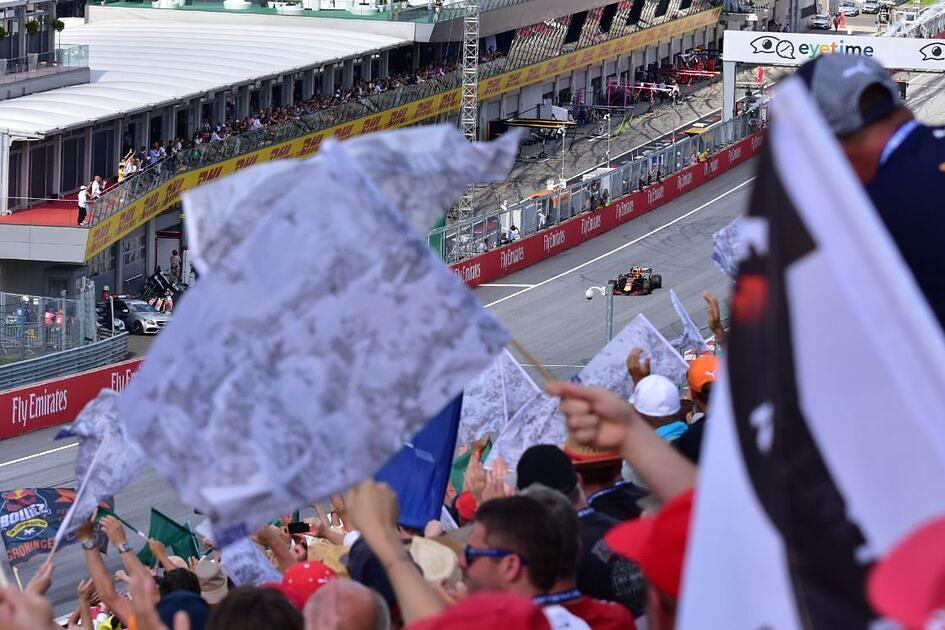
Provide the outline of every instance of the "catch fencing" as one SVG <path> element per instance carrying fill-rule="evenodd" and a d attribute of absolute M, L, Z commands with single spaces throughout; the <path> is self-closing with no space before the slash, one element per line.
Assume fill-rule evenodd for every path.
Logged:
<path fill-rule="evenodd" d="M 763 110 L 757 109 L 729 120 L 712 125 L 698 135 L 684 137 L 668 146 L 648 152 L 621 166 L 597 175 L 589 175 L 583 180 L 538 198 L 526 200 L 499 210 L 435 229 L 428 234 L 428 244 L 450 264 L 491 250 L 512 241 L 511 226 L 517 227 L 519 238 L 538 232 L 579 215 L 606 206 L 613 201 L 666 178 L 676 172 L 705 160 L 709 156 L 757 132 L 763 123 Z"/>
<path fill-rule="evenodd" d="M 89 288 L 74 299 L 50 297 L 7 292 L 0 292 L 0 363 L 8 363 L 77 348 L 96 341 L 96 331 L 94 305 L 94 290 Z"/>

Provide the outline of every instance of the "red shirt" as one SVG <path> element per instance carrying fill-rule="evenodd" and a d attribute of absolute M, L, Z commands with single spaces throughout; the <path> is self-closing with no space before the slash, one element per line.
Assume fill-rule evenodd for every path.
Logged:
<path fill-rule="evenodd" d="M 561 605 L 573 614 L 586 622 L 592 630 L 635 630 L 635 624 L 631 613 L 620 604 L 591 598 L 586 596 L 562 603 Z"/>

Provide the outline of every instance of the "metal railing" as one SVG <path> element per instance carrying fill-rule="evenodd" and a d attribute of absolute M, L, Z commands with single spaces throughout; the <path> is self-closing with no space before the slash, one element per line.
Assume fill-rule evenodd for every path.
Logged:
<path fill-rule="evenodd" d="M 28 384 L 41 382 L 55 378 L 100 367 L 122 361 L 128 358 L 128 334 L 124 333 L 107 339 L 81 347 L 15 363 L 0 366 L 0 391 Z"/>
<path fill-rule="evenodd" d="M 758 109 L 730 120 L 717 123 L 698 135 L 684 138 L 666 147 L 649 151 L 629 162 L 606 173 L 580 181 L 536 199 L 525 200 L 493 212 L 480 215 L 433 230 L 427 236 L 428 243 L 448 264 L 486 252 L 509 242 L 508 233 L 512 224 L 518 228 L 520 237 L 524 237 L 605 205 L 649 184 L 655 183 L 698 160 L 746 137 L 757 130 L 761 123 L 762 112 Z"/>
<path fill-rule="evenodd" d="M 90 201 L 93 226 L 110 217 L 128 204 L 152 191 L 180 173 L 210 165 L 314 133 L 357 118 L 371 115 L 450 90 L 458 88 L 460 79 L 458 70 L 443 76 L 369 96 L 306 115 L 297 119 L 232 136 L 220 141 L 203 144 L 167 157 L 106 191 L 98 199 Z M 505 71 L 504 58 L 480 64 L 480 75 L 483 79 Z"/>
<path fill-rule="evenodd" d="M 77 45 L 52 50 L 42 53 L 30 53 L 25 56 L 7 59 L 0 59 L 0 84 L 13 82 L 60 73 L 78 68 L 84 68 L 89 66 L 89 45 Z"/>

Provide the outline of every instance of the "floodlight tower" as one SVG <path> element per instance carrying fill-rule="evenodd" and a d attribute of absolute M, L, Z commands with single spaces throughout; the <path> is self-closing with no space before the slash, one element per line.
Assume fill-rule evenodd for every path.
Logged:
<path fill-rule="evenodd" d="M 478 70 L 480 21 L 479 0 L 465 0 L 465 8 L 463 22 L 462 68 L 461 73 L 460 129 L 469 141 L 476 141 L 478 137 L 478 94 L 479 74 Z M 461 220 L 473 215 L 472 203 L 474 187 L 470 186 L 466 188 L 456 205 L 456 219 Z"/>

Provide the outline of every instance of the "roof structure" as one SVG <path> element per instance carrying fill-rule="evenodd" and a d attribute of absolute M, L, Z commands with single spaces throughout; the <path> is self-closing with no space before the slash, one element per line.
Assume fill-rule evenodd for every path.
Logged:
<path fill-rule="evenodd" d="M 299 20 L 286 21 L 285 25 L 269 22 L 261 24 L 250 18 L 222 23 L 169 20 L 105 20 L 88 24 L 70 22 L 60 36 L 60 47 L 88 44 L 91 82 L 0 101 L 0 127 L 30 134 L 46 135 L 135 112 L 144 111 L 211 92 L 401 45 L 406 39 L 391 36 L 301 25 Z"/>

